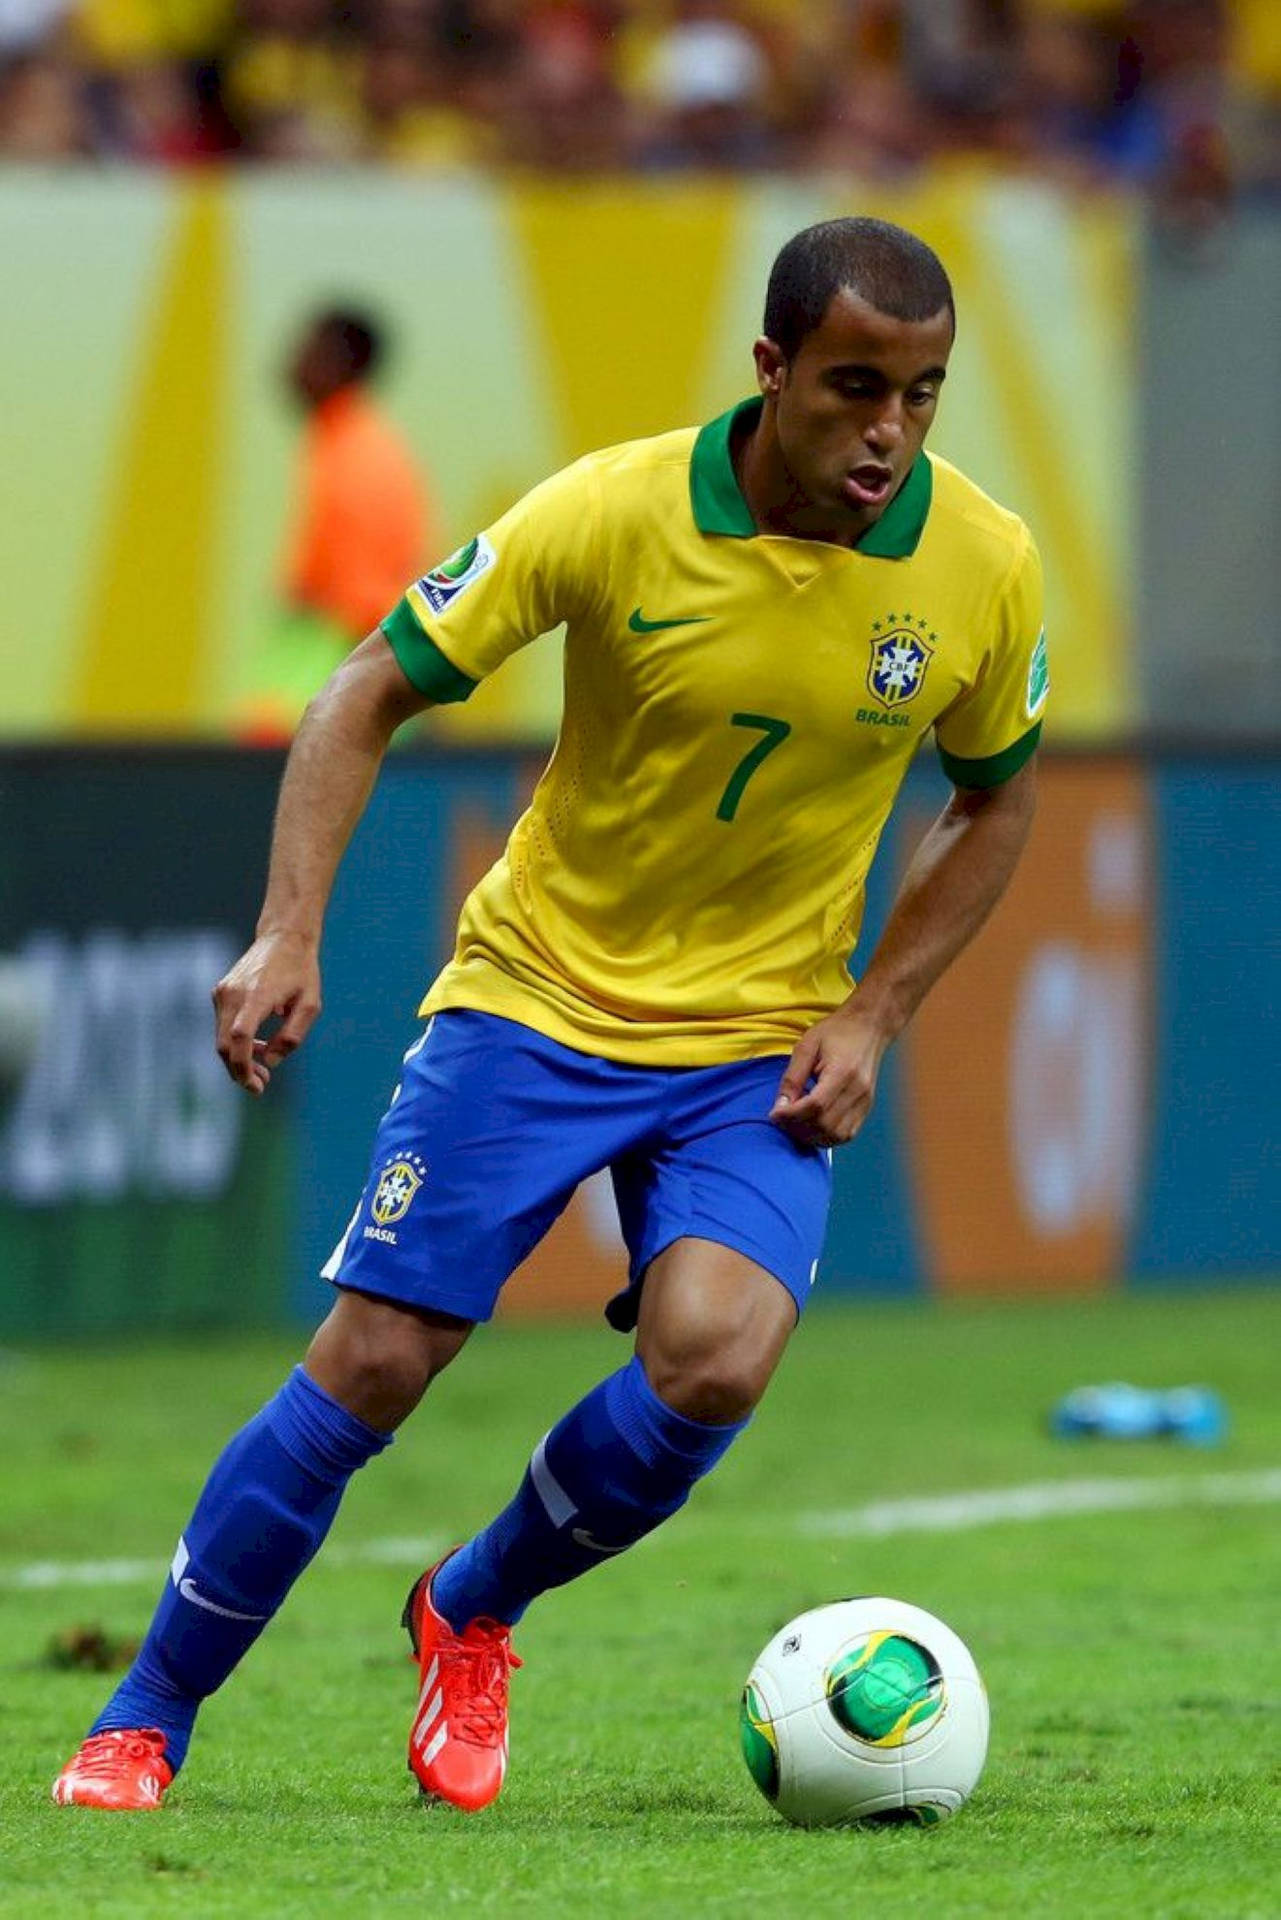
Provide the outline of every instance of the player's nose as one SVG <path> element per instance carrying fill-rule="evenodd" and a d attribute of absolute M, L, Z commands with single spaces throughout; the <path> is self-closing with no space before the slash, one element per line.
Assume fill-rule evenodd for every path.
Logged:
<path fill-rule="evenodd" d="M 862 432 L 862 438 L 874 453 L 891 453 L 903 438 L 903 415 L 897 411 L 885 410 L 867 423 Z"/>
<path fill-rule="evenodd" d="M 868 447 L 875 452 L 884 453 L 893 450 L 903 440 L 904 422 L 901 406 L 890 400 L 872 416 L 865 426 L 863 436 Z"/>

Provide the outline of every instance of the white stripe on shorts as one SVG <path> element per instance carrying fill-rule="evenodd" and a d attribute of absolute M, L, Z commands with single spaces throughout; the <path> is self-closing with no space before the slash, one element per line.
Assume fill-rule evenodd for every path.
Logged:
<path fill-rule="evenodd" d="M 335 1281 L 346 1253 L 347 1245 L 358 1219 L 363 1201 L 362 1195 L 362 1202 L 358 1202 L 356 1207 L 340 1240 L 320 1271 L 320 1277 L 328 1281 Z"/>

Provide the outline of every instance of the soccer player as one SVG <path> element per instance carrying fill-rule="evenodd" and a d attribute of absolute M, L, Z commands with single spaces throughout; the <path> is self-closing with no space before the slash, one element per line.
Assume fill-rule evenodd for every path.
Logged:
<path fill-rule="evenodd" d="M 812 1287 L 824 1228 L 832 1149 L 855 1136 L 870 1107 L 883 1054 L 1005 889 L 1027 837 L 1046 680 L 1039 563 L 1026 527 L 923 445 L 939 400 L 955 326 L 951 288 L 939 260 L 917 237 L 884 222 L 846 218 L 795 235 L 774 263 L 755 358 L 758 394 L 711 424 L 597 452 L 552 477 L 408 593 L 309 706 L 283 779 L 258 938 L 215 989 L 218 1049 L 235 1081 L 257 1096 L 318 1015 L 320 923 L 336 868 L 396 726 L 430 703 L 460 699 L 517 647 L 566 622 L 565 709 L 556 749 L 504 855 L 464 904 L 455 955 L 430 988 L 354 1214 L 325 1270 L 338 1296 L 299 1368 L 224 1452 L 200 1496 L 140 1655 L 53 1788 L 63 1804 L 156 1807 L 185 1756 L 199 1704 L 228 1677 L 320 1546 L 351 1474 L 384 1448 L 583 1179 L 608 1165 L 630 1254 L 630 1284 L 605 1309 L 613 1327 L 635 1331 L 635 1353 L 539 1440 L 509 1506 L 414 1583 L 404 1614 L 420 1676 L 408 1761 L 425 1794 L 470 1810 L 492 1801 L 505 1775 L 511 1629 L 535 1598 L 626 1548 L 675 1513 L 745 1427 Z M 847 973 L 873 850 L 908 764 L 931 726 L 955 792 L 920 844 L 859 986 Z"/>

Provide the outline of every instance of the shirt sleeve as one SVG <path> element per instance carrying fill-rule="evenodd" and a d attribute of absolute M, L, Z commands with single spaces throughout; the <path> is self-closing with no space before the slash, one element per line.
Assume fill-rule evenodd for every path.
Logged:
<path fill-rule="evenodd" d="M 520 648 L 573 617 L 589 602 L 599 566 L 592 562 L 599 521 L 596 477 L 590 461 L 580 461 L 537 486 L 494 524 L 411 585 L 380 625 L 408 679 L 424 694 L 437 703 L 466 700 L 478 682 Z"/>
<path fill-rule="evenodd" d="M 976 681 L 937 723 L 936 738 L 942 766 L 949 779 L 960 788 L 991 788 L 1009 779 L 1029 760 L 1039 741 L 1049 685 L 1043 616 L 1041 563 L 1034 543 L 1024 528 L 1022 547 L 998 600 L 991 642 L 981 661 Z"/>

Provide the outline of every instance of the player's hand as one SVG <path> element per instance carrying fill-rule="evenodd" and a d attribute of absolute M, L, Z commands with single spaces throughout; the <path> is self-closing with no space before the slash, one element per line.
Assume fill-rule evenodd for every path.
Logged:
<path fill-rule="evenodd" d="M 872 1107 L 881 1060 L 892 1037 L 876 1019 L 855 1004 L 837 1011 L 808 1030 L 794 1048 L 769 1117 L 801 1146 L 828 1148 L 846 1143 L 857 1134 Z"/>
<path fill-rule="evenodd" d="M 275 932 L 260 936 L 215 987 L 212 996 L 216 1017 L 216 1049 L 232 1078 L 257 1098 L 265 1092 L 274 1068 L 301 1044 L 321 1008 L 319 960 L 316 945 L 296 933 Z M 273 1018 L 281 1022 L 267 1038 L 260 1037 L 260 1029 Z"/>

